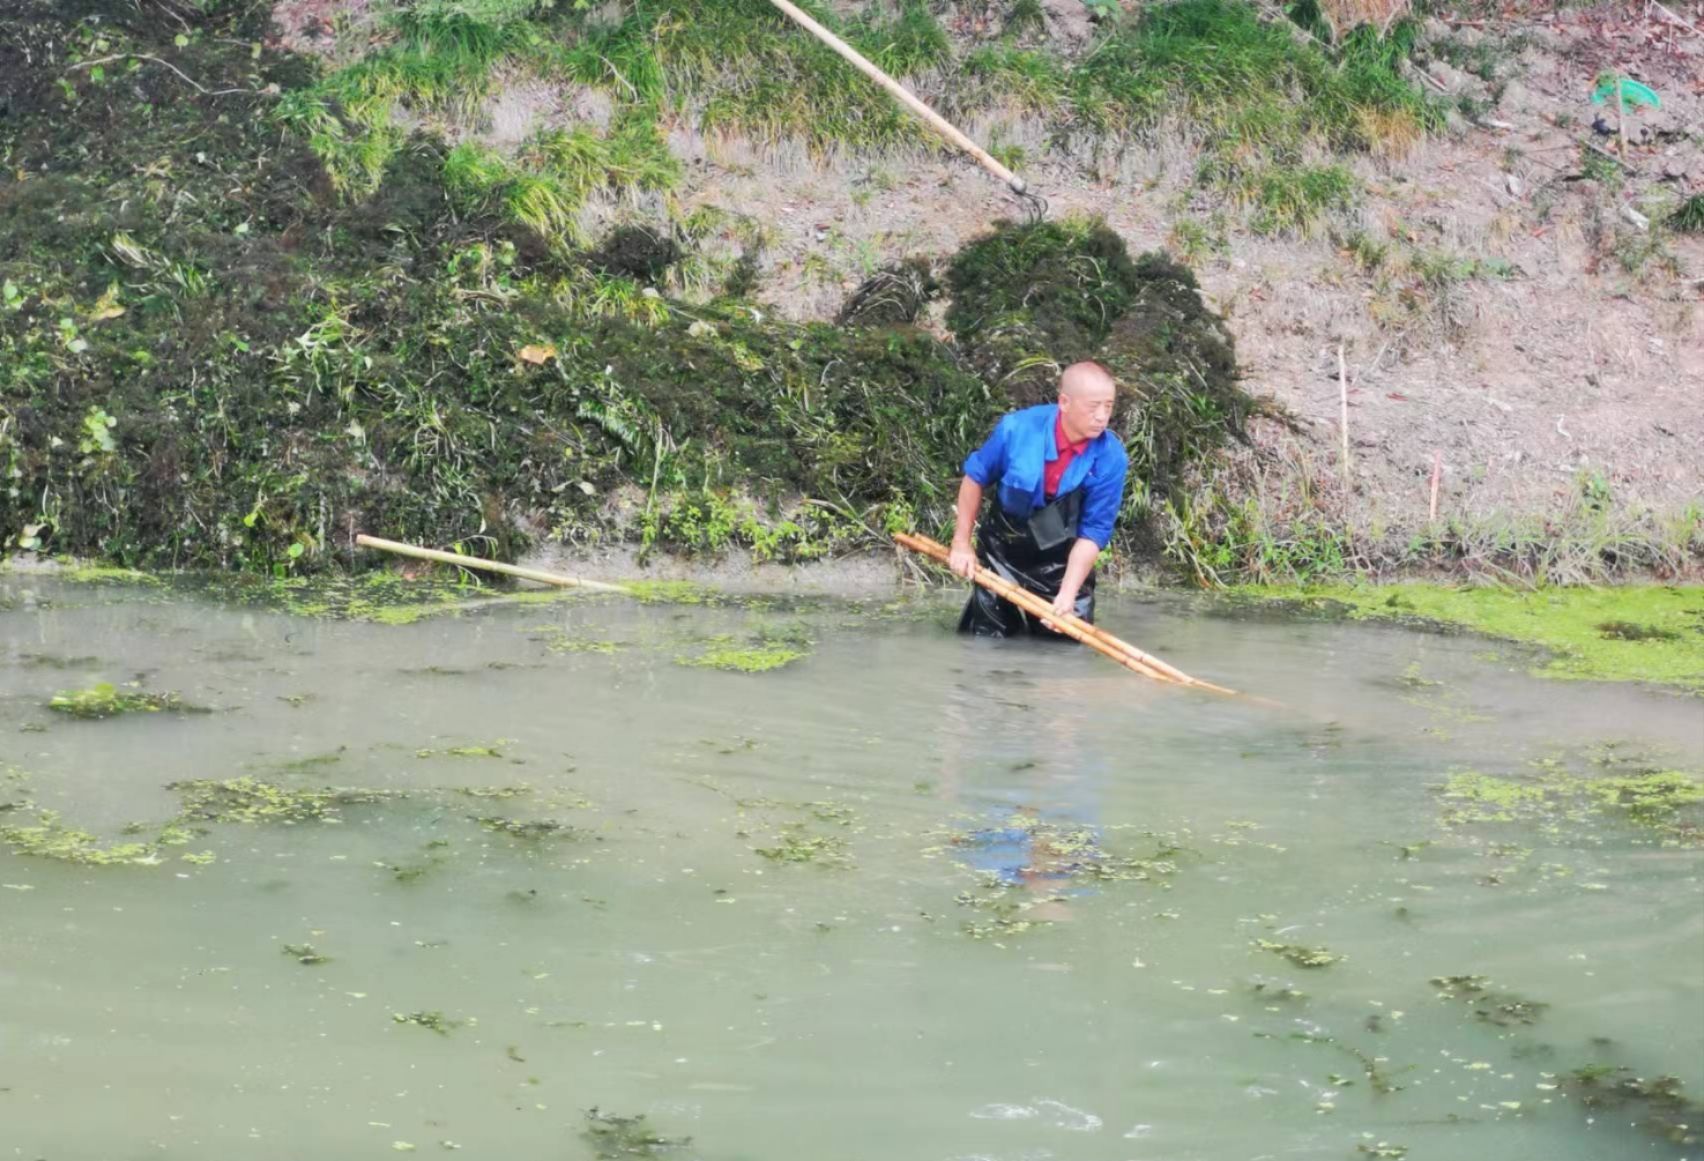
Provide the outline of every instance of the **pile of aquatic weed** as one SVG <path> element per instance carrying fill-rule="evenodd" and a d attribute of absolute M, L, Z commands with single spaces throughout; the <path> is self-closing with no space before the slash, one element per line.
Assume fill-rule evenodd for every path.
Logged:
<path fill-rule="evenodd" d="M 1234 341 L 1224 323 L 1203 303 L 1193 273 L 1161 252 L 1131 258 L 1122 240 L 1100 220 L 1071 219 L 1027 224 L 1004 222 L 960 250 L 946 275 L 952 298 L 946 321 L 974 367 L 1019 407 L 1053 399 L 1062 367 L 1090 358 L 1105 364 L 1120 382 L 1121 398 L 1113 426 L 1132 456 L 1126 514 L 1142 519 L 1187 473 L 1230 439 L 1244 439 L 1244 422 L 1258 404 L 1239 387 Z"/>
<path fill-rule="evenodd" d="M 1704 588 L 1693 586 L 1641 586 L 1523 589 L 1399 584 L 1386 586 L 1323 586 L 1245 590 L 1242 597 L 1297 602 L 1309 607 L 1344 611 L 1353 618 L 1409 622 L 1422 627 L 1444 625 L 1543 648 L 1550 656 L 1534 671 L 1542 676 L 1565 679 L 1636 681 L 1670 686 L 1704 695 Z"/>
<path fill-rule="evenodd" d="M 736 304 L 691 309 L 537 247 L 535 235 L 488 212 L 461 213 L 443 186 L 441 147 L 417 140 L 387 158 L 377 194 L 361 203 L 341 199 L 300 137 L 266 124 L 274 85 L 288 90 L 301 66 L 260 48 L 264 12 L 254 4 L 226 5 L 181 35 L 116 3 L 110 12 L 69 23 L 43 8 L 28 23 L 37 45 L 0 133 L 0 156 L 24 177 L 0 192 L 0 249 L 8 286 L 0 358 L 7 423 L 0 425 L 0 528 L 7 542 L 151 566 L 217 566 L 294 573 L 325 566 L 362 529 L 504 557 L 541 532 L 579 541 L 636 535 L 662 547 L 714 550 L 742 543 L 783 559 L 816 554 L 882 527 L 881 507 L 902 498 L 905 512 L 945 516 L 952 482 L 943 471 L 996 414 L 987 392 L 948 346 L 915 329 L 783 326 Z"/>
<path fill-rule="evenodd" d="M 674 240 L 619 231 L 595 247 L 573 225 L 587 198 L 662 192 L 679 177 L 659 130 L 670 115 L 777 140 L 805 135 L 861 147 L 911 139 L 915 127 L 759 0 L 664 0 L 616 13 L 526 2 L 396 11 L 367 55 L 330 72 L 267 47 L 269 8 L 256 0 L 172 7 L 173 19 L 119 0 L 64 6 L 25 0 L 0 51 L 5 87 L 0 159 L 16 178 L 0 190 L 0 545 L 90 556 L 134 566 L 234 568 L 285 577 L 358 563 L 350 543 L 357 530 L 510 558 L 536 538 L 801 559 L 880 539 L 887 528 L 946 523 L 958 464 L 1009 402 L 1043 397 L 1060 362 L 1093 354 L 1115 364 L 1131 389 L 1120 425 L 1136 457 L 1131 516 L 1239 426 L 1250 404 L 1236 387 L 1229 337 L 1200 305 L 1188 272 L 1154 256 L 1132 261 L 1112 232 L 1088 222 L 1001 229 L 954 263 L 952 327 L 967 354 L 906 323 L 931 287 L 911 276 L 894 302 L 850 312 L 847 327 L 785 325 L 708 285 L 695 306 L 645 284 L 678 258 Z M 1138 133 L 1179 111 L 1281 160 L 1308 142 L 1363 148 L 1378 109 L 1418 117 L 1375 68 L 1264 25 L 1225 0 L 1189 0 L 1112 26 L 1102 46 L 1071 68 L 1056 115 L 1095 132 Z M 608 92 L 617 105 L 606 127 L 547 131 L 502 156 L 402 129 L 475 112 L 501 72 L 531 69 Z M 837 25 L 897 73 L 919 77 L 956 67 L 938 23 L 923 4 L 912 3 Z M 1221 32 L 1236 51 L 1214 63 Z M 1244 91 L 1265 113 L 1238 112 Z"/>
<path fill-rule="evenodd" d="M 104 682 L 85 689 L 61 691 L 53 695 L 47 706 L 50 710 L 73 717 L 85 719 L 105 719 L 136 712 L 153 713 L 164 711 L 187 712 L 207 712 L 185 703 L 176 692 L 149 693 L 132 686 L 120 687 Z"/>

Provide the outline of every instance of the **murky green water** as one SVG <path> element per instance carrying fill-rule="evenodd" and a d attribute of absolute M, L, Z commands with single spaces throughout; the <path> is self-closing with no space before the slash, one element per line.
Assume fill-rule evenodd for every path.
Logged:
<path fill-rule="evenodd" d="M 0 825 L 32 826 L 41 807 L 107 841 L 149 842 L 184 803 L 168 782 L 244 778 L 293 791 L 334 787 L 388 792 L 380 801 L 318 804 L 296 823 L 206 821 L 133 864 L 96 867 L 0 851 L 0 1156 L 71 1160 L 385 1157 L 403 1149 L 496 1158 L 591 1158 L 585 1109 L 645 1116 L 654 1133 L 694 1138 L 676 1157 L 834 1161 L 1210 1161 L 1264 1158 L 1665 1158 L 1701 1155 L 1652 1131 L 1645 1103 L 1586 1109 L 1568 1076 L 1590 1066 L 1704 1086 L 1704 852 L 1684 841 L 1685 810 L 1635 822 L 1577 787 L 1505 807 L 1439 793 L 1452 771 L 1541 780 L 1704 765 L 1701 703 L 1632 688 L 1539 682 L 1483 641 L 1380 627 L 1222 619 L 1186 603 L 1107 602 L 1102 622 L 1189 670 L 1288 701 L 1282 711 L 1151 686 L 1081 650 L 953 637 L 951 608 L 639 606 L 607 601 L 502 605 L 405 626 L 303 620 L 152 591 L 0 579 L 0 797 Z M 136 680 L 217 712 L 77 720 L 43 708 L 55 691 Z M 716 634 L 813 642 L 807 659 L 763 675 L 684 667 Z"/>

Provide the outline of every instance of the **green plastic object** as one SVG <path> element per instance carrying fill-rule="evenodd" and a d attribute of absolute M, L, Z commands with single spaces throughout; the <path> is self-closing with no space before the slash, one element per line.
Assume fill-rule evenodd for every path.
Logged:
<path fill-rule="evenodd" d="M 1655 91 L 1642 84 L 1624 77 L 1606 77 L 1601 79 L 1597 88 L 1591 96 L 1592 103 L 1601 105 L 1615 96 L 1618 84 L 1622 103 L 1629 105 L 1647 105 L 1653 108 L 1661 108 L 1660 99 Z"/>

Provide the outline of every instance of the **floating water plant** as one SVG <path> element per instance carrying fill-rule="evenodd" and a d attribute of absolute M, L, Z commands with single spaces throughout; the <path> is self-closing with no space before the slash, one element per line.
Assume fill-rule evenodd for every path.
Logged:
<path fill-rule="evenodd" d="M 500 816 L 468 816 L 487 830 L 523 840 L 534 841 L 546 838 L 560 838 L 569 839 L 579 837 L 582 833 L 578 828 L 554 819 L 519 820 Z"/>
<path fill-rule="evenodd" d="M 427 1029 L 445 1037 L 456 1028 L 473 1021 L 448 1018 L 442 1011 L 417 1011 L 410 1013 L 393 1013 L 392 1019 L 396 1024 L 412 1025 Z"/>
<path fill-rule="evenodd" d="M 0 826 L 0 838 L 19 854 L 93 866 L 134 865 L 158 865 L 162 860 L 157 844 L 133 842 L 107 843 L 88 832 L 63 825 L 57 812 L 41 811 L 36 825 Z"/>
<path fill-rule="evenodd" d="M 1452 773 L 1439 791 L 1444 807 L 1442 819 L 1446 825 L 1531 821 L 1555 829 L 1565 823 L 1582 825 L 1600 818 L 1619 818 L 1657 834 L 1663 841 L 1691 845 L 1704 841 L 1704 779 L 1689 771 L 1651 768 L 1648 764 L 1620 763 L 1621 773 L 1581 774 L 1557 758 L 1534 763 L 1531 772 L 1515 776 L 1498 776 L 1470 770 Z"/>
<path fill-rule="evenodd" d="M 713 646 L 697 656 L 677 658 L 677 663 L 688 666 L 744 673 L 760 673 L 780 668 L 807 657 L 809 651 L 778 643 L 768 643 L 751 647 L 738 647 L 730 645 Z"/>
<path fill-rule="evenodd" d="M 497 739 L 491 743 L 481 744 L 471 744 L 440 749 L 422 748 L 415 751 L 416 758 L 430 758 L 440 756 L 463 758 L 503 758 L 502 747 L 509 744 L 507 739 Z"/>
<path fill-rule="evenodd" d="M 1545 1003 L 1529 1000 L 1508 992 L 1493 990 L 1487 977 L 1478 975 L 1433 977 L 1430 982 L 1444 999 L 1459 999 L 1469 1004 L 1480 1021 L 1506 1028 L 1518 1025 L 1529 1026 L 1537 1023 L 1549 1005 Z"/>
<path fill-rule="evenodd" d="M 1253 944 L 1258 948 L 1278 955 L 1300 968 L 1314 969 L 1327 967 L 1345 958 L 1341 954 L 1335 953 L 1324 947 L 1309 947 L 1297 944 L 1287 944 L 1258 938 Z"/>
<path fill-rule="evenodd" d="M 120 687 L 110 683 L 99 683 L 90 688 L 56 693 L 47 705 L 50 710 L 83 719 L 104 719 L 134 712 L 156 713 L 161 711 L 206 712 L 185 704 L 176 692 L 146 693 L 131 685 Z"/>
<path fill-rule="evenodd" d="M 1070 894 L 1095 883 L 1162 881 L 1174 871 L 1180 848 L 1165 838 L 1155 854 L 1146 858 L 1118 855 L 1104 849 L 1097 829 L 1073 822 L 1044 819 L 1032 811 L 1021 810 L 1005 818 L 1001 825 L 947 835 L 948 846 L 964 852 L 960 861 L 980 877 L 978 889 L 959 893 L 955 902 L 981 913 L 979 918 L 964 922 L 962 930 L 975 939 L 1017 934 L 1058 917 L 1059 907 Z"/>
<path fill-rule="evenodd" d="M 182 817 L 189 820 L 249 823 L 341 822 L 341 810 L 347 806 L 370 804 L 400 797 L 396 792 L 332 788 L 310 789 L 288 789 L 247 776 L 225 780 L 198 779 L 173 782 L 166 787 L 180 794 L 183 805 Z"/>
<path fill-rule="evenodd" d="M 813 835 L 806 832 L 804 824 L 795 823 L 784 826 L 773 845 L 753 848 L 756 854 L 773 862 L 792 863 L 812 863 L 820 866 L 843 867 L 850 865 L 847 840 L 836 836 Z"/>
<path fill-rule="evenodd" d="M 1564 1089 L 1588 1109 L 1628 1115 L 1637 1126 L 1676 1145 L 1693 1146 L 1704 1140 L 1704 1104 L 1685 1095 L 1683 1082 L 1674 1076 L 1640 1077 L 1629 1068 L 1595 1065 L 1576 1070 L 1566 1078 Z"/>
<path fill-rule="evenodd" d="M 317 951 L 312 944 L 304 943 L 302 944 L 284 944 L 281 949 L 283 953 L 295 959 L 304 966 L 316 966 L 330 962 L 331 958 Z"/>
<path fill-rule="evenodd" d="M 651 1128 L 645 1115 L 623 1116 L 604 1113 L 594 1106 L 585 1112 L 586 1124 L 581 1136 L 592 1146 L 595 1156 L 602 1161 L 617 1161 L 624 1158 L 660 1157 L 669 1152 L 690 1146 L 692 1137 L 667 1138 Z"/>

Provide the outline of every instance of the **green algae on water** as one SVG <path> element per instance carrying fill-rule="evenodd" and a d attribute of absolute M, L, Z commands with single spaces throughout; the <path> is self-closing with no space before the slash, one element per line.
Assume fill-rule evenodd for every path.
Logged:
<path fill-rule="evenodd" d="M 46 706 L 51 710 L 70 716 L 90 720 L 106 719 L 133 712 L 155 713 L 164 711 L 185 712 L 209 712 L 204 709 L 186 704 L 176 692 L 146 693 L 130 685 L 122 687 L 103 682 L 86 689 L 57 692 Z"/>
<path fill-rule="evenodd" d="M 1296 602 L 1315 608 L 1343 607 L 1352 618 L 1449 625 L 1488 636 L 1539 646 L 1550 654 L 1533 672 L 1555 679 L 1632 681 L 1671 686 L 1704 696 L 1704 586 L 1640 586 L 1548 588 L 1529 590 L 1483 587 L 1447 587 L 1410 583 L 1389 585 L 1349 585 L 1235 589 L 1237 597 Z"/>
<path fill-rule="evenodd" d="M 288 789 L 247 776 L 224 780 L 204 779 L 181 780 L 169 783 L 166 788 L 178 792 L 183 804 L 181 818 L 197 821 L 293 824 L 303 822 L 340 823 L 342 809 L 349 806 L 372 804 L 400 797 L 396 792 L 342 788 Z"/>
<path fill-rule="evenodd" d="M 1473 770 L 1453 771 L 1438 792 L 1444 805 L 1442 820 L 1446 826 L 1489 823 L 1533 822 L 1553 831 L 1567 824 L 1579 826 L 1603 819 L 1620 819 L 1656 835 L 1662 842 L 1691 845 L 1704 841 L 1704 777 L 1689 771 L 1655 768 L 1635 760 L 1617 762 L 1610 772 L 1587 774 L 1576 772 L 1560 759 L 1548 758 L 1533 762 L 1527 772 L 1503 777 Z"/>
<path fill-rule="evenodd" d="M 777 643 L 768 643 L 760 645 L 742 648 L 730 645 L 713 646 L 695 657 L 678 657 L 676 663 L 687 666 L 743 673 L 760 673 L 782 668 L 808 656 L 808 651 Z"/>
<path fill-rule="evenodd" d="M 157 866 L 163 861 L 159 842 L 104 842 L 89 832 L 65 826 L 55 811 L 41 811 L 36 825 L 0 826 L 0 838 L 19 854 L 90 866 L 138 865 Z"/>

